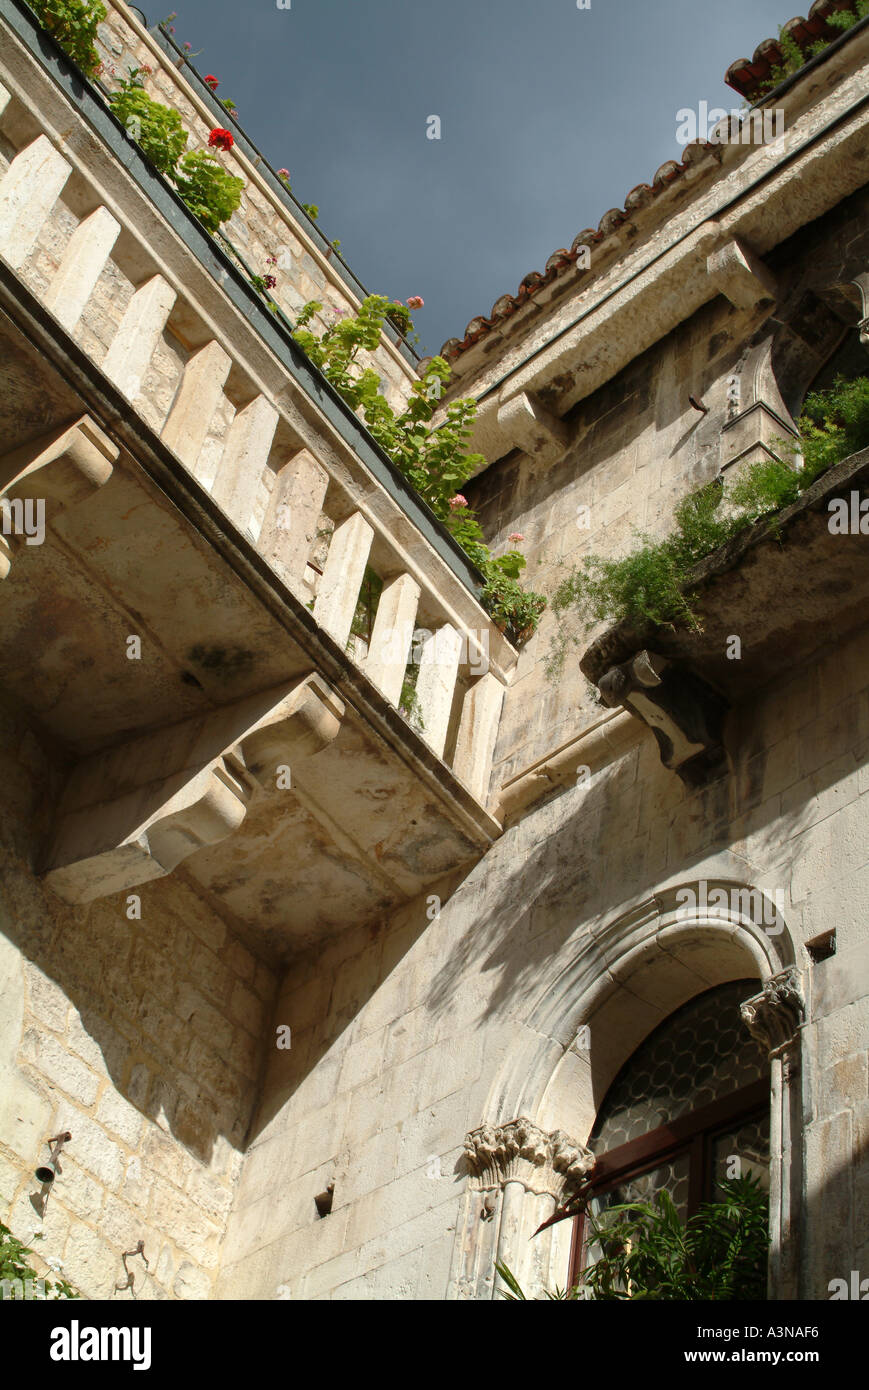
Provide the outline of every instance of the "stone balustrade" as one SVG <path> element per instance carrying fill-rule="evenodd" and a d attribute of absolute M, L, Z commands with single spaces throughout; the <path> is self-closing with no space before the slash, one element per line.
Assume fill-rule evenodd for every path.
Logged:
<path fill-rule="evenodd" d="M 0 179 L 0 254 L 134 409 L 138 410 L 242 534 L 252 542 L 318 624 L 349 656 L 481 803 L 485 802 L 503 695 L 517 655 L 490 621 L 453 559 L 422 538 L 411 507 L 377 480 L 344 440 L 337 448 L 328 425 L 318 420 L 313 431 L 299 429 L 300 413 L 311 417 L 312 401 L 300 402 L 298 389 L 269 389 L 233 337 L 209 333 L 209 307 L 188 291 L 182 258 L 148 256 L 134 248 L 117 194 L 103 188 L 91 162 L 78 155 L 75 138 L 64 146 L 50 124 L 33 136 L 39 117 L 38 93 L 26 113 L 0 84 L 0 135 L 15 151 Z M 365 641 L 353 641 L 363 581 L 374 572 L 383 588 Z M 107 346 L 85 328 L 97 315 L 111 326 Z M 125 293 L 107 294 L 108 270 Z"/>

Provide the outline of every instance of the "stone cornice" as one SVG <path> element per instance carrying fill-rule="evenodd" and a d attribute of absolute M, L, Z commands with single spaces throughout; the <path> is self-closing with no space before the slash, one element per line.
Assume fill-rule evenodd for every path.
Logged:
<path fill-rule="evenodd" d="M 528 1119 L 522 1117 L 501 1125 L 482 1125 L 468 1134 L 465 1141 L 465 1154 L 470 1171 L 472 1186 L 480 1190 L 502 1187 L 510 1182 L 519 1182 L 529 1192 L 551 1195 L 559 1203 L 580 1184 L 594 1166 L 595 1155 L 562 1131 L 545 1132 Z"/>

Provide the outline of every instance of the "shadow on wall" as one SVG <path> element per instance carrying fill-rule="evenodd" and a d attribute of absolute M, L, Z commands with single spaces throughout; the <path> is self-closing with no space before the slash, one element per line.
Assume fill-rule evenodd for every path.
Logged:
<path fill-rule="evenodd" d="M 275 977 L 234 938 L 224 923 L 178 873 L 137 887 L 141 917 L 129 919 L 126 893 L 78 907 L 63 902 L 33 877 L 32 860 L 41 848 L 66 768 L 57 750 L 45 751 L 29 729 L 5 709 L 0 719 L 5 738 L 0 929 L 22 954 L 25 984 L 25 1031 L 9 1062 L 51 1101 L 53 1114 L 91 1113 L 102 1079 L 153 1125 L 140 1140 L 143 1154 L 160 1170 L 160 1155 L 171 1136 L 201 1164 L 211 1165 L 221 1140 L 241 1150 L 251 1118 L 275 989 Z M 11 1134 L 1 1134 L 0 1140 L 30 1160 Z M 76 1164 L 74 1143 L 63 1161 Z"/>

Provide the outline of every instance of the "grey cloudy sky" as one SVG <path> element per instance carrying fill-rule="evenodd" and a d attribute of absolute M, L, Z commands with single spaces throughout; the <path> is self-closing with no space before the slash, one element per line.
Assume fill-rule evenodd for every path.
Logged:
<path fill-rule="evenodd" d="M 342 254 L 369 290 L 401 299 L 419 293 L 426 307 L 415 315 L 422 353 L 435 352 L 477 313 L 487 314 L 498 295 L 515 292 L 521 279 L 614 206 L 667 159 L 682 155 L 675 138 L 677 109 L 705 102 L 738 109 L 741 98 L 723 84 L 724 71 L 792 16 L 784 0 L 592 0 L 590 9 L 578 10 L 574 0 L 293 0 L 288 10 L 270 0 L 180 0 L 175 39 L 202 50 L 194 64 L 221 79 L 219 95 L 236 101 L 242 126 L 275 166 L 289 168 L 296 197 L 320 206 L 319 224 L 329 238 L 340 238 Z M 436 113 L 442 120 L 442 140 L 426 139 L 426 118 Z M 141 6 L 152 26 L 169 11 L 156 12 L 148 0 Z"/>

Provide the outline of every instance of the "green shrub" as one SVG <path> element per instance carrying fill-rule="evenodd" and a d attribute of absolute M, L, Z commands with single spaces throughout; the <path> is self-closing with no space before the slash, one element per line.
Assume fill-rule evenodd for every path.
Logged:
<path fill-rule="evenodd" d="M 765 1300 L 769 1241 L 767 1196 L 754 1174 L 721 1181 L 722 1200 L 704 1204 L 684 1226 L 667 1191 L 659 1191 L 653 1203 L 630 1203 L 609 1207 L 599 1220 L 587 1216 L 600 1257 L 580 1273 L 578 1284 L 569 1290 L 545 1294 L 551 1300 L 720 1301 Z M 501 1294 L 510 1301 L 528 1301 L 508 1266 L 497 1264 L 497 1270 L 511 1292 Z"/>
<path fill-rule="evenodd" d="M 244 182 L 241 178 L 231 175 L 224 169 L 216 158 L 203 151 L 185 153 L 180 162 L 175 179 L 179 194 L 194 214 L 212 234 L 216 232 L 222 223 L 229 220 L 240 205 Z"/>
<path fill-rule="evenodd" d="M 869 376 L 848 381 L 839 376 L 829 390 L 808 395 L 799 421 L 800 442 L 778 440 L 784 457 L 753 463 L 725 493 L 719 478 L 688 495 L 674 510 L 675 530 L 662 541 L 638 534 L 639 547 L 619 560 L 592 555 L 565 577 L 551 599 L 557 625 L 546 661 L 550 679 L 559 676 L 569 649 L 580 644 L 582 635 L 568 629 L 567 615 L 577 618 L 585 634 L 598 623 L 629 621 L 667 625 L 683 624 L 698 631 L 700 625 L 686 587 L 696 564 L 760 518 L 773 515 L 791 503 L 825 470 L 869 445 Z"/>
<path fill-rule="evenodd" d="M 177 112 L 150 97 L 144 89 L 137 69 L 133 69 L 109 99 L 111 109 L 154 166 L 175 185 L 180 197 L 211 234 L 217 232 L 223 222 L 229 220 L 240 204 L 245 181 L 228 173 L 214 156 L 205 151 L 187 152 L 187 133 Z"/>
<path fill-rule="evenodd" d="M 107 12 L 105 6 L 97 0 L 28 0 L 43 26 L 89 79 L 95 77 L 101 65 L 96 45 L 98 24 L 106 19 Z"/>
<path fill-rule="evenodd" d="M 0 1222 L 0 1301 L 5 1297 L 4 1281 L 21 1282 L 24 1287 L 25 1296 L 35 1297 L 34 1285 L 37 1279 L 36 1272 L 25 1258 L 34 1252 L 18 1240 L 4 1224 Z M 80 1296 L 65 1279 L 44 1279 L 45 1296 L 49 1299 L 78 1299 Z"/>
<path fill-rule="evenodd" d="M 133 70 L 108 99 L 112 111 L 154 166 L 170 179 L 174 179 L 178 162 L 187 147 L 187 133 L 178 112 L 155 101 L 147 94 L 138 79 L 137 71 Z"/>

